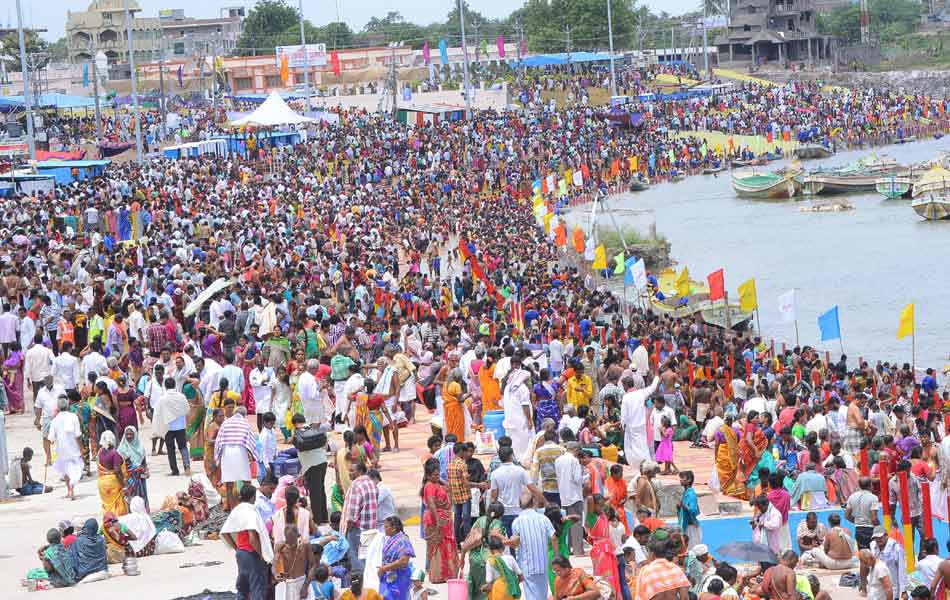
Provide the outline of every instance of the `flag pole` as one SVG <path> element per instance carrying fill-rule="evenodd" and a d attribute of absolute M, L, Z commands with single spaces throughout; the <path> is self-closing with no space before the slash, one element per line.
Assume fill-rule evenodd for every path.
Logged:
<path fill-rule="evenodd" d="M 800 346 L 799 345 L 799 333 L 797 319 L 794 322 L 795 327 L 796 341 L 796 347 Z"/>
<path fill-rule="evenodd" d="M 758 336 L 761 337 L 761 332 L 760 313 L 757 305 L 755 310 L 756 320 L 756 324 L 758 332 Z M 728 305 L 727 308 L 728 310 Z"/>

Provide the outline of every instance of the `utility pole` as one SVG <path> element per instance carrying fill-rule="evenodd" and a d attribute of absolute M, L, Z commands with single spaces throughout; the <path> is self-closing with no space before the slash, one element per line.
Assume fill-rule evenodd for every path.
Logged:
<path fill-rule="evenodd" d="M 132 27 L 132 16 L 129 7 L 129 0 L 125 0 L 124 8 L 127 28 L 128 48 L 131 82 L 131 89 L 133 100 L 133 111 L 135 122 L 136 150 L 136 160 L 140 165 L 143 161 L 143 143 L 140 119 L 140 109 L 139 105 L 134 57 L 134 49 Z"/>
<path fill-rule="evenodd" d="M 617 92 L 615 68 L 614 51 L 612 31 L 612 23 L 611 0 L 607 0 L 607 10 L 608 32 L 610 59 L 610 84 L 611 96 L 616 96 Z"/>
<path fill-rule="evenodd" d="M 27 138 L 30 160 L 36 161 L 36 148 L 33 123 L 32 100 L 32 92 L 29 83 L 29 69 L 27 61 L 25 35 L 23 27 L 22 9 L 20 0 L 16 0 L 16 5 L 18 24 L 18 35 L 21 69 L 23 85 L 25 107 L 26 113 Z"/>
<path fill-rule="evenodd" d="M 869 13 L 867 0 L 860 0 L 860 24 L 861 42 L 864 46 L 870 44 Z"/>
<path fill-rule="evenodd" d="M 565 36 L 565 50 L 569 55 L 572 49 L 571 34 L 571 27 L 566 24 L 564 28 Z"/>
<path fill-rule="evenodd" d="M 516 22 L 516 28 L 519 34 L 518 51 L 518 58 L 522 63 L 523 73 L 526 73 L 526 67 L 523 62 L 524 56 L 522 56 L 522 49 L 524 46 L 524 28 L 519 18 Z"/>
<path fill-rule="evenodd" d="M 167 123 L 167 118 L 165 92 L 164 73 L 165 70 L 164 57 L 165 48 L 163 40 L 160 40 L 159 61 L 160 105 L 161 128 L 160 128 L 162 142 L 166 139 L 167 133 L 166 129 Z"/>
<path fill-rule="evenodd" d="M 668 60 L 674 60 L 676 55 L 675 48 L 675 26 L 671 28 L 671 58 Z"/>
<path fill-rule="evenodd" d="M 216 103 L 217 89 L 217 76 L 216 72 L 217 54 L 217 40 L 213 38 L 212 45 L 212 55 L 211 72 L 212 84 L 211 88 L 212 98 L 212 111 L 214 112 L 217 107 Z"/>
<path fill-rule="evenodd" d="M 471 103 L 470 94 L 471 94 L 469 73 L 465 32 L 465 27 L 464 4 L 463 0 L 458 0 L 460 24 L 461 42 L 461 46 L 463 54 L 463 80 L 466 115 L 466 120 L 470 119 L 471 113 Z"/>
<path fill-rule="evenodd" d="M 309 54 L 305 38 L 305 33 L 303 11 L 303 4 L 302 0 L 298 0 L 299 22 L 301 45 L 303 50 L 304 60 L 304 77 L 306 104 L 308 112 L 312 110 L 311 105 L 311 96 L 309 78 L 309 72 L 310 68 L 309 59 Z M 339 10 L 340 6 L 338 1 L 337 6 L 337 13 L 339 19 Z"/>
<path fill-rule="evenodd" d="M 397 117 L 398 85 L 396 74 L 396 63 L 395 52 L 399 44 L 395 42 L 390 42 L 389 47 L 391 51 L 390 78 L 390 85 L 392 92 L 393 101 L 392 112 L 394 121 Z"/>
<path fill-rule="evenodd" d="M 711 79 L 710 75 L 709 64 L 708 45 L 707 22 L 707 2 L 704 0 L 703 5 L 703 20 L 702 25 L 703 43 L 704 65 L 705 74 L 706 78 Z"/>
<path fill-rule="evenodd" d="M 94 42 L 96 33 L 90 37 L 90 52 L 92 56 L 92 69 L 94 93 L 96 126 L 97 136 L 97 141 L 101 143 L 103 138 L 99 92 L 97 64 L 97 58 L 98 50 L 97 43 Z"/>

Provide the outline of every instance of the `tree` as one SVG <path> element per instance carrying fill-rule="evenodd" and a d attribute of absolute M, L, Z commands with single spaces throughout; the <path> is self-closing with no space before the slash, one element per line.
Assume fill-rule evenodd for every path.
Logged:
<path fill-rule="evenodd" d="M 298 27 L 296 42 L 291 43 L 299 43 L 299 14 L 297 10 L 291 7 L 283 0 L 258 0 L 257 4 L 250 10 L 244 22 L 244 30 L 237 44 L 237 54 L 243 56 L 274 53 L 274 48 L 286 41 L 285 34 L 293 27 Z"/>
<path fill-rule="evenodd" d="M 345 22 L 333 22 L 320 29 L 321 38 L 316 41 L 326 43 L 327 50 L 354 47 L 354 34 Z"/>
<path fill-rule="evenodd" d="M 529 48 L 534 51 L 547 52 L 555 51 L 606 50 L 609 46 L 607 19 L 607 0 L 528 0 L 518 14 L 525 26 Z M 633 47 L 637 28 L 637 16 L 634 0 L 611 0 L 613 36 L 615 49 Z"/>
<path fill-rule="evenodd" d="M 888 43 L 917 30 L 923 5 L 912 0 L 870 0 L 869 6 L 871 37 Z M 819 31 L 836 37 L 848 43 L 856 43 L 860 41 L 860 9 L 855 3 L 838 7 L 824 15 L 820 15 L 818 23 Z"/>
<path fill-rule="evenodd" d="M 68 54 L 67 38 L 65 36 L 60 38 L 48 46 L 48 51 L 50 55 L 50 59 L 55 62 L 61 62 L 67 60 Z"/>
<path fill-rule="evenodd" d="M 48 43 L 37 35 L 36 31 L 25 30 L 24 38 L 28 63 L 31 68 L 43 68 L 50 60 Z M 7 62 L 7 70 L 18 73 L 21 69 L 19 39 L 17 33 L 4 36 L 0 41 L 0 55 L 11 57 L 15 60 Z"/>

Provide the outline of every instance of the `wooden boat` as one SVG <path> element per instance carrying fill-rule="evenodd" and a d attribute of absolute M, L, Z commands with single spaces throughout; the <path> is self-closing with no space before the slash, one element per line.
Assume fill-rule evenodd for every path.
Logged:
<path fill-rule="evenodd" d="M 748 328 L 754 314 L 742 311 L 739 305 L 731 303 L 727 305 L 721 301 L 712 302 L 708 298 L 708 293 L 704 295 L 690 295 L 685 305 L 677 301 L 660 300 L 649 291 L 643 291 L 651 308 L 654 312 L 679 318 L 687 318 L 699 316 L 704 323 L 725 329 L 729 328 L 740 331 Z"/>
<path fill-rule="evenodd" d="M 793 155 L 799 159 L 818 159 L 830 157 L 833 153 L 829 148 L 819 144 L 810 144 L 793 149 Z"/>
<path fill-rule="evenodd" d="M 950 171 L 941 166 L 936 166 L 921 176 L 918 180 L 914 182 L 912 189 L 912 197 L 917 198 L 927 194 L 940 195 L 944 195 L 950 192 Z"/>
<path fill-rule="evenodd" d="M 950 195 L 944 194 L 938 195 L 931 195 L 914 199 L 911 205 L 913 209 L 918 215 L 927 220 L 941 220 L 950 218 Z"/>
<path fill-rule="evenodd" d="M 917 137 L 915 136 L 907 136 L 909 137 L 900 138 L 894 141 L 895 144 L 902 144 L 909 143 L 917 141 Z"/>
<path fill-rule="evenodd" d="M 644 191 L 649 189 L 650 185 L 649 181 L 645 180 L 635 180 L 630 183 L 630 191 Z"/>
<path fill-rule="evenodd" d="M 732 168 L 741 167 L 745 167 L 750 166 L 753 161 L 752 160 L 736 159 L 731 161 Z"/>
<path fill-rule="evenodd" d="M 871 155 L 860 160 L 840 168 L 832 169 L 817 169 L 800 178 L 802 186 L 806 193 L 819 194 L 837 194 L 871 192 L 876 190 L 877 181 L 881 178 L 889 175 L 908 174 L 909 170 L 890 158 Z"/>
<path fill-rule="evenodd" d="M 766 199 L 791 198 L 798 194 L 800 190 L 800 185 L 793 174 L 764 173 L 753 171 L 746 171 L 732 175 L 732 186 L 736 193 L 740 197 Z"/>
<path fill-rule="evenodd" d="M 875 183 L 875 190 L 889 200 L 909 196 L 911 190 L 914 184 L 914 177 L 907 175 L 892 174 L 887 176 L 878 178 Z"/>
<path fill-rule="evenodd" d="M 801 186 L 802 193 L 808 195 L 818 195 L 823 191 L 824 183 L 816 179 L 809 176 L 805 176 L 799 179 L 799 182 Z"/>
<path fill-rule="evenodd" d="M 708 167 L 703 169 L 702 174 L 706 175 L 717 174 L 723 171 L 722 165 L 714 167 Z"/>
<path fill-rule="evenodd" d="M 676 182 L 684 180 L 686 176 L 686 174 L 682 172 L 676 172 L 670 178 L 671 182 Z"/>

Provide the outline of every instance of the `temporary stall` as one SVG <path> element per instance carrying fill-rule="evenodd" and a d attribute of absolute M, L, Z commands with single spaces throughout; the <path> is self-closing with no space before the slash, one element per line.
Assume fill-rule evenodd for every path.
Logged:
<path fill-rule="evenodd" d="M 39 175 L 35 174 L 13 173 L 9 173 L 0 174 L 0 197 L 10 197 L 16 192 L 26 193 L 28 194 L 38 192 L 52 192 L 55 187 L 55 180 L 52 175 L 44 174 Z"/>
<path fill-rule="evenodd" d="M 105 168 L 112 162 L 108 160 L 90 160 L 68 161 L 57 160 L 53 161 L 40 161 L 36 163 L 36 170 L 41 175 L 53 176 L 57 184 L 68 184 L 74 181 L 79 181 L 104 174 Z"/>
<path fill-rule="evenodd" d="M 437 125 L 442 122 L 447 121 L 455 121 L 464 120 L 465 116 L 465 109 L 462 107 L 443 105 L 421 105 L 419 106 L 411 106 L 401 107 L 397 109 L 397 121 L 411 125 L 422 126 L 428 124 Z"/>
<path fill-rule="evenodd" d="M 254 111 L 229 123 L 235 127 L 247 126 L 260 127 L 271 127 L 283 125 L 292 125 L 309 123 L 314 120 L 297 113 L 291 109 L 276 91 L 272 91 L 265 101 Z"/>

